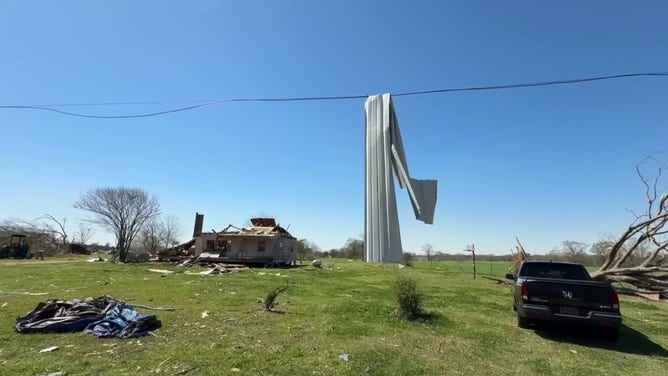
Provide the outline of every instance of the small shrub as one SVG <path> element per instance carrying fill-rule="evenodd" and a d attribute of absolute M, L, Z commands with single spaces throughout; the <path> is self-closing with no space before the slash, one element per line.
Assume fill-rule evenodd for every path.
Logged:
<path fill-rule="evenodd" d="M 276 301 L 277 296 L 282 292 L 288 289 L 288 285 L 286 284 L 282 286 L 275 289 L 270 290 L 263 301 L 263 305 L 266 311 L 272 311 L 274 307 L 278 304 Z"/>
<path fill-rule="evenodd" d="M 413 266 L 413 254 L 405 252 L 403 254 L 403 265 L 408 266 Z"/>
<path fill-rule="evenodd" d="M 423 316 L 423 311 L 421 307 L 422 300 L 422 296 L 417 289 L 417 282 L 415 278 L 400 274 L 398 273 L 393 287 L 398 306 L 398 314 L 400 318 L 412 321 L 419 319 Z"/>

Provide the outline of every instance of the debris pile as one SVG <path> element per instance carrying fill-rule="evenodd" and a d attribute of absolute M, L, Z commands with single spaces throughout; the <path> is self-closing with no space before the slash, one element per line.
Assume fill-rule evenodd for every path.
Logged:
<path fill-rule="evenodd" d="M 109 296 L 103 296 L 98 298 L 76 299 L 71 301 L 57 300 L 48 300 L 40 303 L 31 311 L 24 316 L 17 318 L 14 328 L 17 333 L 57 333 L 82 331 L 86 333 L 91 333 L 98 337 L 132 338 L 144 336 L 161 327 L 161 323 L 155 315 L 144 315 L 137 312 L 133 306 Z"/>
<path fill-rule="evenodd" d="M 187 267 L 191 267 L 196 265 L 210 268 L 204 271 L 198 272 L 192 272 L 186 271 L 185 274 L 197 274 L 201 275 L 216 274 L 220 274 L 229 273 L 235 271 L 249 269 L 248 266 L 242 264 L 222 263 L 218 263 L 205 261 L 201 261 L 200 258 L 191 257 L 183 261 L 177 263 L 178 266 Z"/>

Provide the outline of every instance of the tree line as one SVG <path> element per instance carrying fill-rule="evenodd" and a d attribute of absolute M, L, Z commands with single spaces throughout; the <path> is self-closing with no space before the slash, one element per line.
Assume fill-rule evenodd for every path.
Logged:
<path fill-rule="evenodd" d="M 0 223 L 0 238 L 7 238 L 15 233 L 21 233 L 29 236 L 31 248 L 44 250 L 46 256 L 68 252 L 74 244 L 85 246 L 93 235 L 93 224 L 115 235 L 115 244 L 112 249 L 111 261 L 127 262 L 131 251 L 153 254 L 158 250 L 178 244 L 181 228 L 175 216 L 162 216 L 160 205 L 156 197 L 139 188 L 117 187 L 106 187 L 91 190 L 81 195 L 72 207 L 88 212 L 92 216 L 78 223 L 78 230 L 71 232 L 66 217 L 60 218 L 47 214 L 34 220 L 8 219 Z"/>

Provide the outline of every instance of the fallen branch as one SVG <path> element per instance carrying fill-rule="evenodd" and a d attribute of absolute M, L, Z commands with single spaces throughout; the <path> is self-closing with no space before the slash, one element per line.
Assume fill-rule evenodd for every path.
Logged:
<path fill-rule="evenodd" d="M 497 282 L 497 284 L 513 285 L 513 283 L 506 280 L 484 276 L 480 276 L 483 278 Z"/>
<path fill-rule="evenodd" d="M 43 292 L 45 293 L 39 292 L 41 293 L 23 292 L 8 292 L 0 291 L 0 295 L 19 295 L 34 296 L 38 296 L 47 295 L 50 293 Z"/>
<path fill-rule="evenodd" d="M 132 306 L 136 307 L 150 310 L 165 311 L 175 311 L 176 309 L 172 307 L 153 307 L 137 304 L 132 304 Z"/>

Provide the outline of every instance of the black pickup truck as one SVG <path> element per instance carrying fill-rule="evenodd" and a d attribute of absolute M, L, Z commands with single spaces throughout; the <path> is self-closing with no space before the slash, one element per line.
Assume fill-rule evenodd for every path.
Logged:
<path fill-rule="evenodd" d="M 617 339 L 622 321 L 617 294 L 610 284 L 601 282 L 592 281 L 588 272 L 581 264 L 543 261 L 526 261 L 521 264 L 517 276 L 507 273 L 506 278 L 516 281 L 513 287 L 513 307 L 517 314 L 518 327 L 527 328 L 534 322 L 544 321 L 580 323 L 599 327 L 605 330 L 611 339 Z"/>

